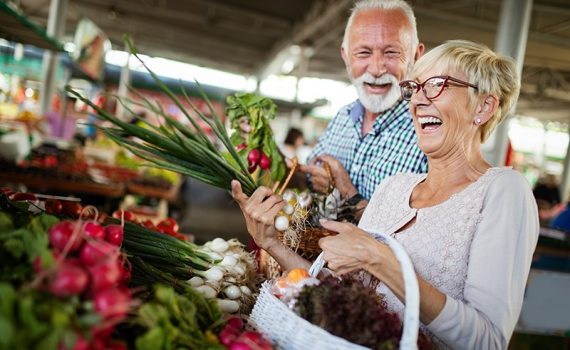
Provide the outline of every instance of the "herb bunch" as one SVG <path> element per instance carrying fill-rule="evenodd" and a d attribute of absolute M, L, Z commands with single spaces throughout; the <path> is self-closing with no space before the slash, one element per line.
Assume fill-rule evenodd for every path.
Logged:
<path fill-rule="evenodd" d="M 308 321 L 324 329 L 330 333 L 354 343 L 374 349 L 398 349 L 403 326 L 397 314 L 388 311 L 385 302 L 378 296 L 374 290 L 365 287 L 356 278 L 346 277 L 341 280 L 331 275 L 315 286 L 307 286 L 302 289 L 295 305 L 295 312 Z M 425 336 L 420 336 L 419 341 L 420 349 L 430 349 L 431 347 Z"/>

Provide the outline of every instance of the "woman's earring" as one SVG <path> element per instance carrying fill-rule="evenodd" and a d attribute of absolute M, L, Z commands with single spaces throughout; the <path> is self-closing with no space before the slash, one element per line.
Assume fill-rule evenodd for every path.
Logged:
<path fill-rule="evenodd" d="M 476 118 L 475 120 L 475 124 L 478 125 L 480 125 L 481 121 L 481 119 L 480 118 Z"/>

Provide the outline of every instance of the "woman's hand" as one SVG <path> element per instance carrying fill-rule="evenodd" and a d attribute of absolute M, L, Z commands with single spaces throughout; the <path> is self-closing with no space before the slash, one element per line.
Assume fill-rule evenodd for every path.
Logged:
<path fill-rule="evenodd" d="M 379 257 L 376 252 L 381 249 L 382 244 L 378 242 L 366 232 L 351 224 L 325 220 L 321 220 L 322 226 L 331 231 L 338 232 L 338 235 L 325 237 L 319 240 L 319 245 L 325 254 L 324 258 L 327 262 L 329 268 L 339 275 L 362 269 L 370 271 L 371 267 L 379 262 Z"/>
<path fill-rule="evenodd" d="M 276 234 L 277 232 L 274 225 L 275 218 L 278 213 L 286 204 L 282 197 L 275 194 L 268 188 L 264 187 L 260 187 L 249 197 L 242 192 L 241 185 L 238 181 L 233 180 L 231 184 L 232 188 L 232 195 L 239 205 L 243 213 L 248 231 L 257 245 L 263 249 L 267 250 L 273 245 L 280 242 Z"/>

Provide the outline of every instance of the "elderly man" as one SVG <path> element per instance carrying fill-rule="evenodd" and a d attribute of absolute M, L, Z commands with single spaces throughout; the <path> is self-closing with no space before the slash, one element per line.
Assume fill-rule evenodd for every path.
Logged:
<path fill-rule="evenodd" d="M 356 3 L 346 26 L 341 51 L 350 78 L 358 93 L 358 100 L 342 108 L 328 126 L 310 157 L 309 165 L 301 166 L 299 170 L 310 175 L 314 189 L 323 193 L 331 185 L 329 176 L 321 164 L 324 160 L 330 165 L 335 186 L 340 192 L 341 196 L 358 209 L 363 209 L 379 183 L 385 178 L 400 172 L 413 172 L 418 173 L 427 171 L 427 160 L 416 144 L 416 138 L 407 102 L 401 100 L 398 82 L 405 79 L 415 61 L 424 53 L 424 45 L 419 43 L 413 11 L 404 0 L 364 0 Z"/>

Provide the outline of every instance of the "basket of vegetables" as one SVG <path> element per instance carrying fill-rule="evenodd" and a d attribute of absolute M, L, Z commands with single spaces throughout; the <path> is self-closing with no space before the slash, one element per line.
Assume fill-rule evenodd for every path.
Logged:
<path fill-rule="evenodd" d="M 295 304 L 303 304 L 302 299 L 298 296 L 307 292 L 306 288 L 314 288 L 311 286 L 305 287 L 292 298 L 285 298 L 286 292 L 275 293 L 283 284 L 287 284 L 288 280 L 278 279 L 274 281 L 266 281 L 261 288 L 260 293 L 250 317 L 250 321 L 254 327 L 267 336 L 277 349 L 351 349 L 382 348 L 387 345 L 370 346 L 369 342 L 360 342 L 365 346 L 354 343 L 359 338 L 341 337 L 342 332 L 334 335 L 327 331 L 335 328 L 324 327 L 328 330 L 318 327 L 327 324 L 326 319 L 318 318 L 317 325 L 309 322 L 314 316 L 316 310 L 322 311 L 328 309 L 340 308 L 351 305 L 355 307 L 363 299 L 359 298 L 352 301 L 329 298 L 329 304 L 325 305 L 322 298 L 313 299 L 313 311 L 304 313 L 313 316 L 302 318 L 298 313 L 303 313 Z M 374 232 L 383 238 L 385 242 L 394 252 L 402 267 L 405 286 L 405 307 L 404 317 L 400 340 L 396 342 L 400 349 L 417 349 L 419 326 L 419 291 L 417 279 L 411 262 L 403 248 L 397 241 L 386 235 Z M 321 253 L 311 268 L 310 275 L 314 277 L 320 272 L 324 264 L 323 257 Z M 337 320 L 363 317 L 370 314 L 371 307 L 367 306 L 365 310 L 357 315 L 338 315 Z M 294 277 L 288 276 L 289 283 L 295 283 L 298 276 L 294 273 Z M 343 287 L 339 284 L 330 289 L 331 293 Z M 366 289 L 361 285 L 361 289 Z"/>

